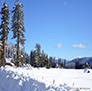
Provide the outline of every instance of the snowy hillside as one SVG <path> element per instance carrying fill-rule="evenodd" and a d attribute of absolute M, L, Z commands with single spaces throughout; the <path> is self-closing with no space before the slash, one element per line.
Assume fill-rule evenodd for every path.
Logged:
<path fill-rule="evenodd" d="M 87 69 L 85 70 L 81 69 L 83 70 L 67 69 L 50 69 L 40 68 L 24 67 L 15 68 L 6 66 L 5 68 L 0 68 L 0 91 L 92 91 L 92 70 L 90 70 L 90 73 L 87 73 Z"/>

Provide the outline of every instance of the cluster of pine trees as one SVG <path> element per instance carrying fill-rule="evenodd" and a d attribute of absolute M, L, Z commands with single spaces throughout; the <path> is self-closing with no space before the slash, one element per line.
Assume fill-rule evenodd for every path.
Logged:
<path fill-rule="evenodd" d="M 10 15 L 9 11 L 8 6 L 5 2 L 4 0 L 2 7 L 1 8 L 0 15 L 1 13 L 1 17 L 0 32 L 0 66 L 5 66 L 6 62 L 5 57 L 5 50 L 6 40 L 8 40 L 8 35 L 10 30 L 12 30 L 13 34 L 12 39 L 16 39 L 17 51 L 16 65 L 17 67 L 21 65 L 21 54 L 19 48 L 20 50 L 19 45 L 20 43 L 23 47 L 24 45 L 25 38 L 24 40 L 25 37 L 23 33 L 25 32 L 23 20 L 24 20 L 23 16 L 24 18 L 23 12 L 21 8 L 24 6 L 20 3 L 19 2 L 18 0 L 16 0 L 16 1 L 13 8 L 12 12 L 10 13 L 14 14 L 12 16 L 11 27 L 10 29 L 8 25 L 11 23 L 9 21 Z"/>
<path fill-rule="evenodd" d="M 37 50 L 31 51 L 30 56 L 30 64 L 35 67 L 45 67 L 49 69 L 50 67 L 50 66 L 49 62 L 48 57 L 44 52 L 43 49 L 41 53 L 41 47 L 39 43 L 38 45 L 37 42 L 35 48 Z"/>
<path fill-rule="evenodd" d="M 45 67 L 49 69 L 50 68 L 66 68 L 66 60 L 63 61 L 59 58 L 57 61 L 54 56 L 54 59 L 53 57 L 49 57 L 48 59 L 48 55 L 44 53 L 43 49 L 41 53 L 41 48 L 40 44 L 37 44 L 36 42 L 35 50 L 32 50 L 30 53 L 30 64 L 35 67 Z"/>

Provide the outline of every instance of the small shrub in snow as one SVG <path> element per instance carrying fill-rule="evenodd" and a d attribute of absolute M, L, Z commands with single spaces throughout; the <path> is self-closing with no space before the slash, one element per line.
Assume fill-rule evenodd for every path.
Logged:
<path fill-rule="evenodd" d="M 87 71 L 87 73 L 90 73 L 90 71 Z"/>

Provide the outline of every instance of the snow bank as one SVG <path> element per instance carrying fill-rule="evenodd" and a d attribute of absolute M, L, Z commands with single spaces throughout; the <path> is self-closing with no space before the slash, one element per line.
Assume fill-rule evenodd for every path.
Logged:
<path fill-rule="evenodd" d="M 42 83 L 30 78 L 29 76 L 25 77 L 27 76 L 20 75 L 17 73 L 12 72 L 14 71 L 7 71 L 4 69 L 0 69 L 0 91 L 44 91 L 46 88 L 44 83 Z"/>
<path fill-rule="evenodd" d="M 54 87 L 56 86 L 52 85 L 46 88 L 45 84 L 37 81 L 34 79 L 32 79 L 28 76 L 24 76 L 22 75 L 24 74 L 20 75 L 16 72 L 16 73 L 12 71 L 8 70 L 10 71 L 8 71 L 2 68 L 0 70 L 0 91 L 60 91 L 64 90 L 65 91 L 69 91 L 70 88 L 66 86 L 68 85 L 63 84 L 65 85 L 61 85 L 58 87 Z"/>
<path fill-rule="evenodd" d="M 0 91 L 92 91 L 92 73 L 90 74 L 86 74 L 82 71 L 84 70 L 76 70 L 60 69 L 53 69 L 37 68 L 28 67 L 15 68 L 6 66 L 8 67 L 4 68 L 0 68 Z"/>

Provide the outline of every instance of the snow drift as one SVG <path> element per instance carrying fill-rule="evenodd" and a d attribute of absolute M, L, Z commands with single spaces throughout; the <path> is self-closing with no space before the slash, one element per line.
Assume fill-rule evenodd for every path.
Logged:
<path fill-rule="evenodd" d="M 44 91 L 46 89 L 45 84 L 32 79 L 28 76 L 18 75 L 18 73 L 14 73 L 13 71 L 7 71 L 4 69 L 0 69 L 0 91 Z"/>
<path fill-rule="evenodd" d="M 4 68 L 0 68 L 0 91 L 86 91 L 84 90 L 89 91 L 91 91 L 92 89 L 92 73 L 84 73 L 84 71 L 82 70 L 76 70 L 60 69 L 51 69 L 39 68 L 25 67 L 19 68 L 8 67 Z"/>

